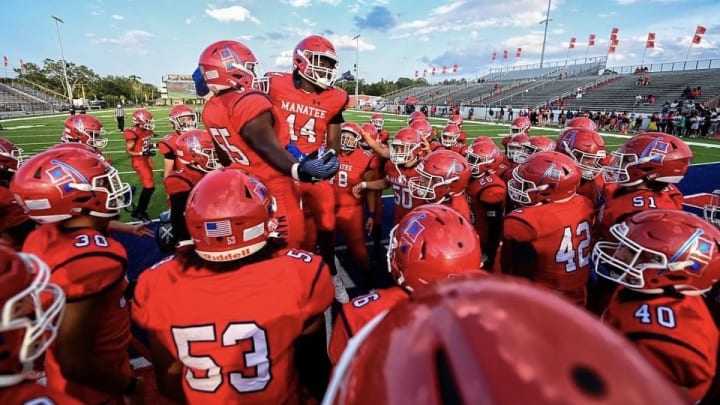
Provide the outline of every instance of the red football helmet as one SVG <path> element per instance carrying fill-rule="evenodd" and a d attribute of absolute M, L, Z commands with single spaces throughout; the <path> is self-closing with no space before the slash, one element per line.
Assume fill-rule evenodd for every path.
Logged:
<path fill-rule="evenodd" d="M 337 67 L 339 60 L 334 47 L 332 43 L 324 37 L 317 35 L 311 35 L 300 41 L 295 48 L 293 54 L 293 66 L 300 76 L 311 82 L 317 86 L 324 89 L 333 86 L 337 78 Z"/>
<path fill-rule="evenodd" d="M 585 117 L 576 117 L 566 122 L 565 128 L 581 128 L 590 130 L 595 131 L 597 130 L 597 125 L 592 119 Z"/>
<path fill-rule="evenodd" d="M 592 255 L 595 271 L 599 275 L 625 286 L 651 293 L 662 293 L 665 288 L 672 286 L 676 291 L 688 295 L 699 295 L 709 290 L 720 277 L 720 230 L 693 214 L 679 210 L 649 210 L 637 213 L 625 221 L 611 226 L 610 231 L 618 243 L 603 241 L 596 243 Z"/>
<path fill-rule="evenodd" d="M 537 153 L 547 151 L 554 151 L 557 143 L 550 138 L 545 136 L 534 136 L 521 143 L 521 149 L 515 153 L 515 162 L 522 163 L 530 156 Z"/>
<path fill-rule="evenodd" d="M 206 174 L 191 191 L 185 211 L 185 219 L 188 231 L 193 241 L 196 253 L 205 260 L 213 262 L 225 262 L 240 259 L 251 255 L 265 246 L 270 232 L 274 204 L 265 186 L 258 180 L 248 175 L 242 170 L 231 168 L 222 168 Z"/>
<path fill-rule="evenodd" d="M 367 122 L 360 126 L 361 130 L 368 134 L 371 134 L 373 138 L 377 141 L 381 141 L 379 138 L 379 132 L 376 128 L 373 123 Z M 361 137 L 362 138 L 358 141 L 358 145 L 362 148 L 366 150 L 370 150 L 371 149 L 365 140 L 365 138 Z"/>
<path fill-rule="evenodd" d="M 362 137 L 361 133 L 363 129 L 356 123 L 352 122 L 343 122 L 341 125 L 341 136 L 340 141 L 341 149 L 345 151 L 352 151 L 356 149 Z M 372 132 L 378 133 L 374 126 L 373 126 Z"/>
<path fill-rule="evenodd" d="M 0 302 L 2 306 L 2 315 L 0 319 L 0 355 L 0 368 L 3 372 L 0 376 L 0 387 L 7 387 L 22 382 L 32 370 L 34 362 L 39 359 L 56 337 L 59 324 L 64 310 L 65 296 L 61 288 L 50 281 L 51 272 L 47 265 L 35 255 L 16 252 L 6 245 L 0 243 Z"/>
<path fill-rule="evenodd" d="M 415 111 L 411 113 L 408 117 L 408 126 L 411 126 L 413 122 L 420 120 L 424 120 L 427 121 L 427 117 L 426 116 L 423 112 L 419 110 L 415 110 Z"/>
<path fill-rule="evenodd" d="M 62 142 L 73 142 L 86 144 L 96 149 L 102 149 L 107 146 L 108 140 L 105 136 L 106 132 L 101 122 L 96 118 L 90 115 L 82 114 L 76 114 L 66 119 L 64 125 L 64 130 L 61 136 Z"/>
<path fill-rule="evenodd" d="M 214 86 L 218 90 L 230 88 L 241 89 L 255 89 L 263 91 L 267 90 L 266 86 L 268 79 L 263 77 L 259 61 L 248 47 L 238 41 L 224 40 L 209 45 L 201 54 L 198 63 L 204 79 L 208 86 Z"/>
<path fill-rule="evenodd" d="M 565 200 L 575 195 L 581 179 L 581 174 L 576 164 L 569 156 L 553 151 L 547 151 L 532 155 L 523 163 L 513 170 L 513 178 L 507 182 L 507 188 L 510 199 L 522 205 L 534 205 Z"/>
<path fill-rule="evenodd" d="M 7 187 L 0 186 L 0 233 L 4 233 L 11 229 L 30 220 L 22 207 L 18 204 L 14 195 Z"/>
<path fill-rule="evenodd" d="M 440 141 L 442 145 L 449 148 L 456 144 L 461 134 L 461 129 L 457 125 L 453 124 L 448 124 L 443 130 Z"/>
<path fill-rule="evenodd" d="M 500 149 L 491 139 L 485 137 L 488 141 L 477 140 L 481 138 L 478 138 L 466 149 L 466 158 L 470 167 L 472 176 L 479 176 L 487 173 L 496 171 L 503 162 Z"/>
<path fill-rule="evenodd" d="M 506 148 L 506 154 L 509 160 L 516 162 L 518 155 L 522 153 L 524 149 L 524 145 L 530 138 L 527 134 L 523 133 L 519 133 L 514 135 L 505 146 Z"/>
<path fill-rule="evenodd" d="M 528 404 L 539 405 L 576 404 L 654 404 L 675 405 L 686 404 L 687 400 L 622 336 L 581 309 L 567 303 L 564 299 L 522 280 L 487 276 L 465 276 L 437 282 L 416 292 L 409 298 L 373 320 L 352 339 L 335 368 L 325 399 L 326 404 L 345 405 L 410 403 L 420 405 L 461 404 Z"/>
<path fill-rule="evenodd" d="M 401 164 L 410 163 L 418 159 L 419 159 L 421 150 L 420 148 L 422 140 L 420 134 L 416 129 L 410 127 L 406 127 L 399 130 L 394 137 L 389 143 L 389 148 L 390 160 L 395 164 Z"/>
<path fill-rule="evenodd" d="M 426 120 L 416 120 L 409 126 L 420 132 L 421 137 L 426 141 L 430 142 L 433 134 L 433 128 L 430 122 Z"/>
<path fill-rule="evenodd" d="M 711 195 L 709 203 L 703 206 L 704 216 L 707 221 L 713 224 L 717 227 L 720 227 L 720 190 L 714 190 Z"/>
<path fill-rule="evenodd" d="M 132 115 L 133 124 L 147 130 L 153 130 L 155 125 L 152 114 L 147 110 L 142 108 L 135 111 Z"/>
<path fill-rule="evenodd" d="M 23 150 L 17 146 L 11 141 L 0 136 L 0 172 L 9 172 L 14 173 L 22 163 L 24 159 Z"/>
<path fill-rule="evenodd" d="M 430 153 L 418 164 L 417 169 L 419 176 L 408 179 L 409 188 L 412 197 L 434 203 L 440 203 L 448 200 L 452 197 L 463 193 L 470 179 L 470 167 L 466 160 L 459 154 L 453 151 L 445 149 L 439 149 Z"/>
<path fill-rule="evenodd" d="M 74 148 L 63 148 L 59 147 L 50 149 L 34 156 L 25 162 L 16 173 L 10 185 L 10 189 L 16 196 L 18 201 L 27 211 L 30 218 L 40 223 L 58 222 L 79 215 L 88 215 L 104 218 L 113 218 L 125 207 L 129 206 L 132 201 L 131 186 L 121 180 L 117 170 L 93 153 Z"/>
<path fill-rule="evenodd" d="M 222 167 L 215 154 L 215 147 L 213 139 L 209 133 L 203 130 L 196 129 L 182 133 L 176 140 L 176 154 L 179 161 L 185 165 L 190 165 L 204 172 L 208 172 Z"/>
<path fill-rule="evenodd" d="M 455 114 L 456 115 L 451 115 L 448 120 L 447 125 L 454 125 L 458 127 L 460 129 L 462 129 L 463 123 L 463 119 L 461 115 Z"/>
<path fill-rule="evenodd" d="M 383 129 L 384 123 L 384 118 L 382 114 L 378 113 L 374 113 L 370 118 L 370 122 L 373 124 L 377 131 L 379 131 Z"/>
<path fill-rule="evenodd" d="M 511 124 L 510 129 L 510 135 L 511 137 L 520 133 L 529 134 L 531 128 L 531 124 L 530 119 L 526 116 L 522 116 L 514 119 Z"/>
<path fill-rule="evenodd" d="M 584 128 L 568 128 L 560 133 L 557 141 L 556 150 L 566 154 L 574 159 L 580 168 L 584 179 L 589 180 L 595 178 L 599 174 L 602 167 L 602 162 L 606 157 L 606 153 L 604 140 L 596 131 Z"/>
<path fill-rule="evenodd" d="M 463 216 L 453 209 L 442 205 L 431 204 L 413 208 L 390 232 L 387 256 L 388 268 L 396 283 L 407 290 L 412 291 L 432 282 L 461 274 L 478 272 L 482 266 L 482 256 L 479 238 L 472 225 Z"/>
<path fill-rule="evenodd" d="M 191 108 L 184 104 L 179 104 L 172 107 L 169 114 L 169 119 L 174 130 L 178 132 L 184 132 L 197 129 L 196 113 Z"/>
<path fill-rule="evenodd" d="M 646 132 L 629 139 L 618 149 L 612 152 L 610 162 L 607 166 L 602 167 L 601 172 L 606 183 L 618 183 L 623 186 L 634 186 L 646 181 L 654 181 L 666 183 L 677 183 L 681 181 L 687 171 L 692 159 L 692 152 L 685 142 L 674 136 L 665 133 L 655 132 Z"/>

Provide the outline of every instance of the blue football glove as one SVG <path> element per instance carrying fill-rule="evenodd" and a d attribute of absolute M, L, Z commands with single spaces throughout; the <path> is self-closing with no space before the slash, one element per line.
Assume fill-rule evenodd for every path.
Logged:
<path fill-rule="evenodd" d="M 313 182 L 329 178 L 335 175 L 339 167 L 340 163 L 333 148 L 324 152 L 316 151 L 308 155 L 293 167 L 293 177 L 298 180 L 305 182 Z"/>
<path fill-rule="evenodd" d="M 305 154 L 303 154 L 303 152 L 298 149 L 295 143 L 291 141 L 286 147 L 285 149 L 293 155 L 293 157 L 299 161 L 301 161 L 305 158 Z"/>
<path fill-rule="evenodd" d="M 202 73 L 199 67 L 193 72 L 192 76 L 193 82 L 194 80 L 196 94 L 200 97 L 203 97 L 209 93 L 210 91 L 205 81 Z"/>

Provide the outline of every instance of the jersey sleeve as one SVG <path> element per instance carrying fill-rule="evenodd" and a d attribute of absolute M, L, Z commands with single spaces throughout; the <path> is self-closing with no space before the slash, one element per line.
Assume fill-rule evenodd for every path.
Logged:
<path fill-rule="evenodd" d="M 297 277 L 299 288 L 298 308 L 305 320 L 309 319 L 323 312 L 331 305 L 335 295 L 334 287 L 328 266 L 324 262 L 321 257 L 302 250 L 290 249 L 285 252 L 286 260 L 289 260 L 288 265 L 296 269 L 293 274 Z"/>
<path fill-rule="evenodd" d="M 537 239 L 537 232 L 531 224 L 518 216 L 514 215 L 509 215 L 505 217 L 503 224 L 503 239 L 509 240 L 513 240 L 517 242 L 528 242 Z"/>
<path fill-rule="evenodd" d="M 166 191 L 168 195 L 172 195 L 185 192 L 188 192 L 192 189 L 193 185 L 191 181 L 182 176 L 181 172 L 175 172 L 164 179 L 164 184 Z"/>
<path fill-rule="evenodd" d="M 487 205 L 491 205 L 504 204 L 506 200 L 507 190 L 503 187 L 499 185 L 489 187 L 482 193 L 482 197 L 481 202 Z"/>
<path fill-rule="evenodd" d="M 125 140 L 126 141 L 137 140 L 138 138 L 137 134 L 133 131 L 131 129 L 127 129 L 123 131 L 123 136 Z"/>
<path fill-rule="evenodd" d="M 62 287 L 69 302 L 80 300 L 103 292 L 125 277 L 127 264 L 127 259 L 118 255 L 96 251 L 81 251 L 76 252 L 64 262 L 58 264 L 52 270 L 52 280 Z"/>
<path fill-rule="evenodd" d="M 257 117 L 262 113 L 266 111 L 272 111 L 273 107 L 271 101 L 265 93 L 257 92 L 253 92 L 235 100 L 234 104 L 230 108 L 228 116 L 233 118 L 232 119 L 238 125 L 238 129 L 240 132 L 247 122 L 251 121 Z"/>
<path fill-rule="evenodd" d="M 161 275 L 165 264 L 173 260 L 175 256 L 169 256 L 158 263 L 147 269 L 140 274 L 135 288 L 131 305 L 131 315 L 134 322 L 142 328 L 146 330 L 151 330 L 159 328 L 155 324 L 152 313 L 149 310 L 150 307 L 149 302 L 151 298 L 152 291 L 163 288 Z"/>
<path fill-rule="evenodd" d="M 173 138 L 172 133 L 164 137 L 159 141 L 157 145 L 159 153 L 164 156 L 168 159 L 174 159 L 174 149 L 170 143 L 173 142 Z M 167 156 L 171 154 L 173 156 Z"/>

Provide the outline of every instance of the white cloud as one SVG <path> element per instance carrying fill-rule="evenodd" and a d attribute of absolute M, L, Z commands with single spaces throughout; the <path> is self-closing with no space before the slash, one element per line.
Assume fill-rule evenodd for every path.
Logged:
<path fill-rule="evenodd" d="M 117 14 L 113 14 L 111 17 L 112 19 L 116 20 L 120 21 L 118 20 L 122 20 L 125 18 L 122 16 Z"/>
<path fill-rule="evenodd" d="M 340 36 L 336 35 L 326 37 L 334 44 L 336 50 L 347 49 L 356 50 L 356 40 L 352 39 L 354 35 L 353 36 L 345 35 Z M 362 35 L 357 42 L 357 48 L 361 51 L 372 51 L 376 50 L 376 46 L 363 40 Z"/>
<path fill-rule="evenodd" d="M 282 3 L 287 4 L 293 7 L 301 8 L 308 7 L 311 5 L 311 0 L 283 0 Z"/>
<path fill-rule="evenodd" d="M 185 23 L 188 25 L 192 24 L 193 23 L 195 19 L 194 17 L 190 17 L 190 18 L 185 19 Z"/>
<path fill-rule="evenodd" d="M 85 34 L 90 37 L 90 42 L 96 44 L 104 44 L 127 45 L 132 44 L 138 42 L 143 42 L 154 36 L 150 33 L 145 31 L 139 30 L 131 30 L 118 37 L 98 37 L 94 34 Z"/>
<path fill-rule="evenodd" d="M 258 25 L 260 22 L 256 17 L 252 16 L 249 10 L 241 6 L 232 6 L 227 8 L 205 9 L 205 13 L 212 18 L 222 22 L 227 22 L 238 21 L 242 22 L 248 20 Z"/>
<path fill-rule="evenodd" d="M 280 68 L 277 70 L 287 70 L 292 68 L 292 50 L 286 50 L 288 51 L 283 51 L 280 55 L 276 57 L 274 61 L 275 65 L 275 68 Z"/>

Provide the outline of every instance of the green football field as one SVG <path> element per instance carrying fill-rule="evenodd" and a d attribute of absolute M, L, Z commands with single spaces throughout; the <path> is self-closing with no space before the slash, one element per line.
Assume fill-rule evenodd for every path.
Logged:
<path fill-rule="evenodd" d="M 44 150 L 60 141 L 60 137 L 67 114 L 47 117 L 10 119 L 5 119 L 1 122 L 4 128 L 0 135 L 9 139 L 25 150 L 25 155 L 31 155 Z M 109 140 L 105 153 L 119 171 L 124 180 L 136 186 L 139 194 L 141 187 L 135 173 L 130 166 L 130 159 L 125 153 L 123 136 L 116 126 L 113 109 L 97 112 L 93 111 L 88 113 L 97 117 L 105 126 Z M 717 162 L 720 145 L 718 140 L 701 140 L 693 139 L 688 142 L 694 154 L 693 164 L 702 163 Z M 499 125 L 482 122 L 465 121 L 464 129 L 470 137 L 489 136 L 495 139 L 497 143 L 509 132 L 509 125 Z M 149 208 L 150 217 L 155 217 L 162 211 L 167 209 L 165 192 L 162 183 L 162 156 L 158 155 L 154 158 L 156 166 L 156 189 Z M 169 108 L 151 108 L 155 121 L 155 131 L 158 140 L 171 131 L 168 115 Z M 392 134 L 406 124 L 407 116 L 399 116 L 392 114 L 385 114 L 385 128 Z M 609 151 L 613 150 L 622 144 L 628 136 L 603 133 Z M 368 121 L 371 113 L 348 111 L 344 113 L 346 120 L 361 123 Z M 547 128 L 533 128 L 531 134 L 536 135 L 557 136 L 558 128 L 551 127 Z M 444 126 L 446 119 L 431 118 L 431 123 L 436 126 Z M 126 126 L 131 124 L 132 110 L 126 110 Z M 130 220 L 130 216 L 124 212 L 121 220 Z"/>

